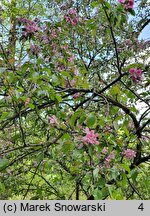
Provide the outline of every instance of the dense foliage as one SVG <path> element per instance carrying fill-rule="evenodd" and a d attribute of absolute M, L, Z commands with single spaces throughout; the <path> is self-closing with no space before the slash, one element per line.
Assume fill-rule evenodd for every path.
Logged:
<path fill-rule="evenodd" d="M 150 110 L 149 89 L 150 85 L 148 61 L 149 41 L 139 39 L 141 33 L 149 23 L 149 4 L 147 0 L 136 1 L 130 0 L 70 0 L 66 1 L 60 0 L 53 1 L 31 0 L 2 0 L 0 8 L 0 134 L 0 199 L 149 199 L 150 190 L 149 161 L 150 157 L 149 138 L 149 116 Z"/>

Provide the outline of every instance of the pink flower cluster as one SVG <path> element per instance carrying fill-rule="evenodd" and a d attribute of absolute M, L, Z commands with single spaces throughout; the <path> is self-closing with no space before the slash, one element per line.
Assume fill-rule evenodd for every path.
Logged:
<path fill-rule="evenodd" d="M 111 160 L 115 158 L 115 155 L 113 151 L 105 158 L 104 165 L 105 163 L 106 167 L 109 167 L 109 162 L 110 164 Z"/>
<path fill-rule="evenodd" d="M 57 32 L 54 30 L 52 30 L 51 34 L 51 38 L 57 38 L 58 36 Z"/>
<path fill-rule="evenodd" d="M 34 34 L 34 33 L 39 31 L 40 29 L 38 25 L 39 19 L 35 19 L 34 21 L 24 18 L 18 18 L 18 23 L 20 24 L 24 24 L 23 33 L 24 36 L 26 37 L 32 34 Z"/>
<path fill-rule="evenodd" d="M 121 53 L 127 50 L 130 50 L 139 51 L 137 50 L 141 51 L 141 49 L 145 49 L 146 45 L 145 47 L 145 42 L 141 40 L 141 41 L 136 38 L 135 39 L 132 35 L 132 39 L 126 39 L 120 43 L 117 49 L 119 54 L 120 53 Z"/>
<path fill-rule="evenodd" d="M 75 86 L 77 81 L 76 77 L 71 80 L 68 79 L 68 77 L 65 81 L 65 88 L 71 88 Z"/>
<path fill-rule="evenodd" d="M 122 5 L 123 3 L 124 8 L 127 9 L 133 9 L 134 1 L 135 0 L 118 0 Z"/>
<path fill-rule="evenodd" d="M 75 58 L 73 55 L 69 57 L 68 60 L 70 63 L 73 63 Z"/>
<path fill-rule="evenodd" d="M 74 94 L 73 93 L 73 97 L 72 95 L 73 99 L 78 99 L 76 98 L 80 97 L 80 93 L 78 92 Z"/>
<path fill-rule="evenodd" d="M 130 159 L 134 159 L 132 158 L 136 157 L 136 152 L 135 151 L 130 149 L 126 149 L 125 151 L 124 149 L 123 155 L 126 157 L 124 158 Z"/>
<path fill-rule="evenodd" d="M 108 147 L 104 147 L 102 150 L 102 153 L 105 154 L 108 152 Z"/>
<path fill-rule="evenodd" d="M 25 26 L 25 30 L 24 35 L 27 36 L 28 34 L 32 34 L 40 30 L 40 29 L 37 24 L 33 22 L 34 23 L 31 23 Z"/>
<path fill-rule="evenodd" d="M 83 137 L 83 143 L 86 144 L 99 144 L 99 142 L 97 140 L 98 134 L 96 133 L 95 135 L 94 130 L 91 130 L 88 128 L 85 129 L 86 135 L 87 136 Z"/>
<path fill-rule="evenodd" d="M 34 55 L 38 55 L 38 54 L 40 51 L 40 47 L 36 45 L 32 44 L 30 46 L 30 52 Z"/>
<path fill-rule="evenodd" d="M 25 107 L 27 107 L 30 102 L 30 97 L 28 97 L 25 102 Z"/>
<path fill-rule="evenodd" d="M 48 44 L 50 41 L 50 40 L 49 36 L 45 35 L 43 35 L 41 36 L 41 40 L 44 44 Z"/>
<path fill-rule="evenodd" d="M 136 82 L 143 80 L 142 79 L 142 70 L 140 69 L 135 68 L 131 68 L 130 67 L 129 72 L 133 81 Z"/>
<path fill-rule="evenodd" d="M 74 9 L 70 9 L 68 12 L 68 14 L 64 16 L 65 20 L 69 23 L 71 23 L 72 26 L 75 26 L 77 24 L 78 20 L 77 11 Z"/>
<path fill-rule="evenodd" d="M 48 119 L 51 125 L 52 124 L 53 125 L 58 123 L 58 121 L 55 115 L 51 115 L 53 116 L 48 116 Z"/>

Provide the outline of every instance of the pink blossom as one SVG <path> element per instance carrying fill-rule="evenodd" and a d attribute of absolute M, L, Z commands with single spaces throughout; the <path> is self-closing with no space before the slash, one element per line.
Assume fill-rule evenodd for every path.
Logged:
<path fill-rule="evenodd" d="M 70 81 L 70 84 L 72 88 L 76 83 L 76 79 L 74 79 Z"/>
<path fill-rule="evenodd" d="M 112 131 L 112 127 L 109 125 L 105 125 L 105 129 L 104 132 L 111 132 Z"/>
<path fill-rule="evenodd" d="M 62 44 L 61 49 L 66 50 L 68 50 L 68 45 L 66 44 L 67 45 L 63 45 Z"/>
<path fill-rule="evenodd" d="M 131 68 L 130 67 L 129 72 L 133 81 L 136 82 L 143 80 L 142 79 L 142 70 L 140 69 L 135 68 Z"/>
<path fill-rule="evenodd" d="M 79 75 L 79 73 L 78 69 L 75 69 L 74 71 L 74 75 L 77 76 Z"/>
<path fill-rule="evenodd" d="M 107 157 L 106 159 L 109 161 L 112 159 L 116 158 L 115 157 L 114 151 L 112 151 Z"/>
<path fill-rule="evenodd" d="M 80 93 L 78 93 L 80 92 L 76 93 L 72 96 L 73 98 L 74 99 L 78 99 L 76 98 L 80 97 Z"/>
<path fill-rule="evenodd" d="M 77 13 L 75 9 L 70 9 L 69 12 L 69 14 L 73 14 L 76 15 Z"/>
<path fill-rule="evenodd" d="M 115 155 L 113 150 L 109 155 L 105 158 L 104 163 L 106 166 L 107 167 L 109 167 L 109 162 L 110 164 L 111 160 L 115 158 Z"/>
<path fill-rule="evenodd" d="M 30 97 L 28 97 L 25 102 L 25 107 L 27 107 L 30 102 Z"/>
<path fill-rule="evenodd" d="M 137 69 L 136 72 L 137 75 L 140 76 L 142 75 L 142 71 L 139 69 Z"/>
<path fill-rule="evenodd" d="M 67 78 L 65 81 L 65 88 L 67 88 L 71 87 L 70 84 L 69 80 Z"/>
<path fill-rule="evenodd" d="M 123 3 L 124 8 L 127 9 L 132 9 L 134 4 L 134 0 L 118 0 L 122 5 Z"/>
<path fill-rule="evenodd" d="M 75 83 L 76 85 L 77 79 L 75 78 L 74 77 L 71 81 L 67 78 L 65 81 L 65 86 L 66 88 L 70 87 L 68 88 L 73 87 L 74 87 Z"/>
<path fill-rule="evenodd" d="M 108 152 L 108 147 L 104 147 L 102 150 L 102 153 L 105 154 Z"/>
<path fill-rule="evenodd" d="M 57 38 L 58 37 L 57 33 L 53 30 L 51 34 L 52 39 L 53 38 Z"/>
<path fill-rule="evenodd" d="M 66 4 L 62 4 L 60 8 L 62 10 L 66 10 L 67 9 L 67 5 Z"/>
<path fill-rule="evenodd" d="M 141 138 L 142 140 L 148 142 L 149 141 L 149 137 L 145 135 L 142 135 Z"/>
<path fill-rule="evenodd" d="M 40 51 L 40 47 L 36 45 L 32 44 L 30 46 L 30 50 L 33 55 L 38 55 L 38 54 Z"/>
<path fill-rule="evenodd" d="M 33 161 L 33 166 L 36 167 L 38 166 L 38 162 L 37 161 Z"/>
<path fill-rule="evenodd" d="M 97 137 L 100 136 L 96 133 L 95 135 L 94 130 L 91 130 L 88 128 L 85 129 L 86 135 L 87 136 L 83 137 L 83 140 L 84 144 L 99 144 L 98 140 L 97 142 Z"/>
<path fill-rule="evenodd" d="M 73 63 L 75 58 L 73 55 L 69 57 L 68 60 L 70 63 Z"/>
<path fill-rule="evenodd" d="M 130 68 L 129 71 L 129 73 L 133 74 L 136 73 L 136 69 L 134 68 Z"/>
<path fill-rule="evenodd" d="M 78 17 L 76 16 L 71 23 L 72 23 L 73 27 L 74 26 L 76 25 L 78 21 Z"/>
<path fill-rule="evenodd" d="M 61 71 L 65 70 L 65 65 L 64 64 L 60 64 L 60 66 L 58 63 L 58 68 L 56 68 L 60 71 Z"/>
<path fill-rule="evenodd" d="M 124 45 L 131 46 L 132 45 L 132 41 L 130 39 L 126 39 L 124 42 Z"/>
<path fill-rule="evenodd" d="M 24 18 L 18 18 L 18 23 L 20 24 L 24 24 L 23 33 L 23 35 L 27 37 L 29 34 L 33 34 L 38 31 L 40 30 L 40 29 L 37 23 L 39 22 L 39 20 L 37 17 L 34 21 Z"/>
<path fill-rule="evenodd" d="M 57 28 L 58 32 L 62 32 L 62 28 L 60 27 Z"/>
<path fill-rule="evenodd" d="M 71 22 L 71 17 L 67 15 L 65 15 L 64 18 L 65 18 L 67 22 Z"/>
<path fill-rule="evenodd" d="M 39 18 L 35 18 L 34 21 L 34 22 L 39 23 L 40 21 L 40 19 Z"/>
<path fill-rule="evenodd" d="M 37 24 L 33 22 L 34 23 L 28 24 L 27 24 L 25 28 L 25 32 L 29 34 L 29 33 L 32 34 L 40 30 L 40 29 Z"/>
<path fill-rule="evenodd" d="M 52 45 L 52 49 L 53 53 L 57 53 L 57 44 L 53 43 L 52 43 L 51 47 Z"/>
<path fill-rule="evenodd" d="M 28 22 L 28 19 L 24 18 L 19 18 L 17 19 L 19 24 L 24 23 L 24 24 Z"/>
<path fill-rule="evenodd" d="M 123 151 L 123 156 L 124 154 L 125 158 L 130 159 L 134 159 L 132 158 L 136 157 L 136 152 L 135 151 L 130 149 L 127 149 Z"/>
<path fill-rule="evenodd" d="M 41 40 L 44 44 L 48 44 L 49 42 L 50 41 L 48 36 L 47 35 L 43 35 L 41 38 Z"/>
<path fill-rule="evenodd" d="M 53 116 L 48 116 L 48 120 L 51 122 L 49 123 L 53 125 L 58 123 L 58 121 L 55 115 L 51 115 Z"/>
<path fill-rule="evenodd" d="M 132 9 L 134 4 L 134 0 L 129 0 L 128 3 L 128 8 L 131 8 Z"/>
<path fill-rule="evenodd" d="M 78 18 L 77 13 L 75 9 L 70 9 L 68 12 L 68 14 L 64 16 L 64 17 L 67 22 L 72 24 L 72 26 L 75 26 L 77 24 L 78 20 Z"/>

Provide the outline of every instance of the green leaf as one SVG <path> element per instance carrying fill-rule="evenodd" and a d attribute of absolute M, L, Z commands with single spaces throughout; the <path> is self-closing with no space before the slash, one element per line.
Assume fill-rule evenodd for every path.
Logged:
<path fill-rule="evenodd" d="M 39 152 L 37 155 L 36 159 L 37 163 L 40 163 L 44 158 L 44 153 L 43 152 Z"/>
<path fill-rule="evenodd" d="M 123 200 L 124 199 L 124 195 L 121 189 L 122 188 L 118 188 L 118 189 L 113 191 L 112 195 L 115 200 Z"/>
<path fill-rule="evenodd" d="M 97 200 L 101 200 L 103 198 L 103 194 L 102 191 L 97 188 L 96 188 L 93 193 L 93 195 L 96 201 Z"/>
<path fill-rule="evenodd" d="M 7 68 L 0 67 L 0 73 L 3 73 Z"/>
<path fill-rule="evenodd" d="M 94 112 L 92 115 L 91 113 L 87 119 L 86 123 L 88 127 L 92 127 L 96 122 L 96 118 Z"/>
<path fill-rule="evenodd" d="M 76 119 L 79 117 L 82 111 L 80 110 L 76 111 L 71 117 L 70 122 L 70 126 L 72 126 L 72 128 L 75 124 Z"/>
<path fill-rule="evenodd" d="M 130 167 L 129 166 L 125 164 L 121 164 L 122 168 L 129 173 L 130 173 Z"/>
<path fill-rule="evenodd" d="M 59 118 L 65 119 L 66 117 L 66 113 L 61 110 L 60 112 L 59 110 L 57 117 L 58 115 L 58 119 Z"/>
<path fill-rule="evenodd" d="M 105 178 L 101 177 L 99 180 L 99 184 L 102 189 L 105 185 L 106 183 L 106 182 Z"/>
<path fill-rule="evenodd" d="M 70 140 L 67 140 L 63 142 L 61 149 L 64 153 L 67 153 L 73 150 L 74 149 L 74 145 L 73 144 Z"/>
<path fill-rule="evenodd" d="M 117 170 L 112 168 L 111 170 L 111 174 L 112 178 L 116 180 L 118 176 L 118 171 Z"/>
<path fill-rule="evenodd" d="M 58 77 L 59 76 L 57 76 L 53 74 L 51 78 L 52 80 L 53 85 L 56 86 L 60 83 L 60 81 Z"/>
<path fill-rule="evenodd" d="M 24 89 L 23 88 L 19 86 L 18 88 L 19 92 L 24 92 Z"/>
<path fill-rule="evenodd" d="M 86 119 L 86 115 L 84 114 L 80 116 L 82 117 L 79 118 L 79 124 L 82 124 Z"/>
<path fill-rule="evenodd" d="M 3 112 L 3 113 L 0 118 L 2 120 L 6 119 L 9 115 L 9 112 Z"/>
<path fill-rule="evenodd" d="M 125 173 L 123 171 L 121 174 L 122 178 L 121 183 L 119 180 L 119 184 L 120 182 L 121 184 L 124 188 L 127 184 L 127 177 Z"/>
<path fill-rule="evenodd" d="M 120 93 L 120 89 L 118 85 L 115 85 L 111 88 L 110 93 L 113 95 L 115 95 Z"/>
<path fill-rule="evenodd" d="M 122 4 L 118 4 L 116 8 L 118 12 L 124 12 L 124 8 Z"/>
<path fill-rule="evenodd" d="M 70 140 L 71 138 L 69 134 L 67 133 L 65 133 L 62 137 L 63 140 Z"/>
<path fill-rule="evenodd" d="M 17 138 L 20 138 L 20 134 L 18 133 L 17 135 L 17 133 L 13 135 L 12 138 L 13 142 L 19 139 Z"/>
<path fill-rule="evenodd" d="M 113 194 L 114 189 L 115 190 L 114 186 L 113 186 L 106 184 L 107 187 L 110 195 L 111 199 L 114 199 Z"/>
<path fill-rule="evenodd" d="M 134 183 L 135 182 L 136 182 L 137 177 L 138 175 L 138 171 L 136 170 L 132 170 L 131 173 L 131 177 Z"/>
<path fill-rule="evenodd" d="M 113 124 L 116 131 L 118 131 L 119 127 L 118 122 L 116 121 L 114 121 Z"/>
<path fill-rule="evenodd" d="M 111 3 L 110 5 L 107 1 L 101 1 L 105 3 L 104 4 L 106 8 L 107 9 L 111 9 L 112 5 L 111 7 Z"/>
<path fill-rule="evenodd" d="M 65 76 L 70 78 L 70 76 L 69 72 L 65 71 L 61 71 L 61 74 Z"/>
<path fill-rule="evenodd" d="M 124 125 L 123 129 L 127 137 L 131 136 L 130 135 L 128 130 Z"/>
<path fill-rule="evenodd" d="M 62 97 L 59 95 L 55 95 L 55 99 L 56 98 L 58 102 L 62 102 Z"/>
<path fill-rule="evenodd" d="M 8 159 L 0 159 L 0 171 L 4 170 L 7 166 L 9 163 Z"/>
<path fill-rule="evenodd" d="M 4 184 L 0 182 L 0 190 L 3 194 L 5 191 L 5 185 Z"/>
<path fill-rule="evenodd" d="M 128 9 L 128 11 L 129 11 L 131 15 L 135 16 L 135 11 L 132 9 Z"/>
<path fill-rule="evenodd" d="M 35 107 L 35 105 L 31 103 L 29 103 L 28 107 L 32 109 L 36 108 Z"/>
<path fill-rule="evenodd" d="M 96 7 L 99 6 L 99 2 L 97 1 L 93 1 L 91 5 L 94 9 Z"/>
<path fill-rule="evenodd" d="M 99 175 L 99 170 L 98 166 L 95 170 L 94 168 L 93 174 L 94 178 L 97 178 Z"/>

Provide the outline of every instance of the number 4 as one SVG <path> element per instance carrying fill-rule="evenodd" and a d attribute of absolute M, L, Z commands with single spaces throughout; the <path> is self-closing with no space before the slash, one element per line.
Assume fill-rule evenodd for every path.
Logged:
<path fill-rule="evenodd" d="M 143 211 L 144 210 L 143 203 L 141 203 L 138 208 L 139 210 Z"/>

